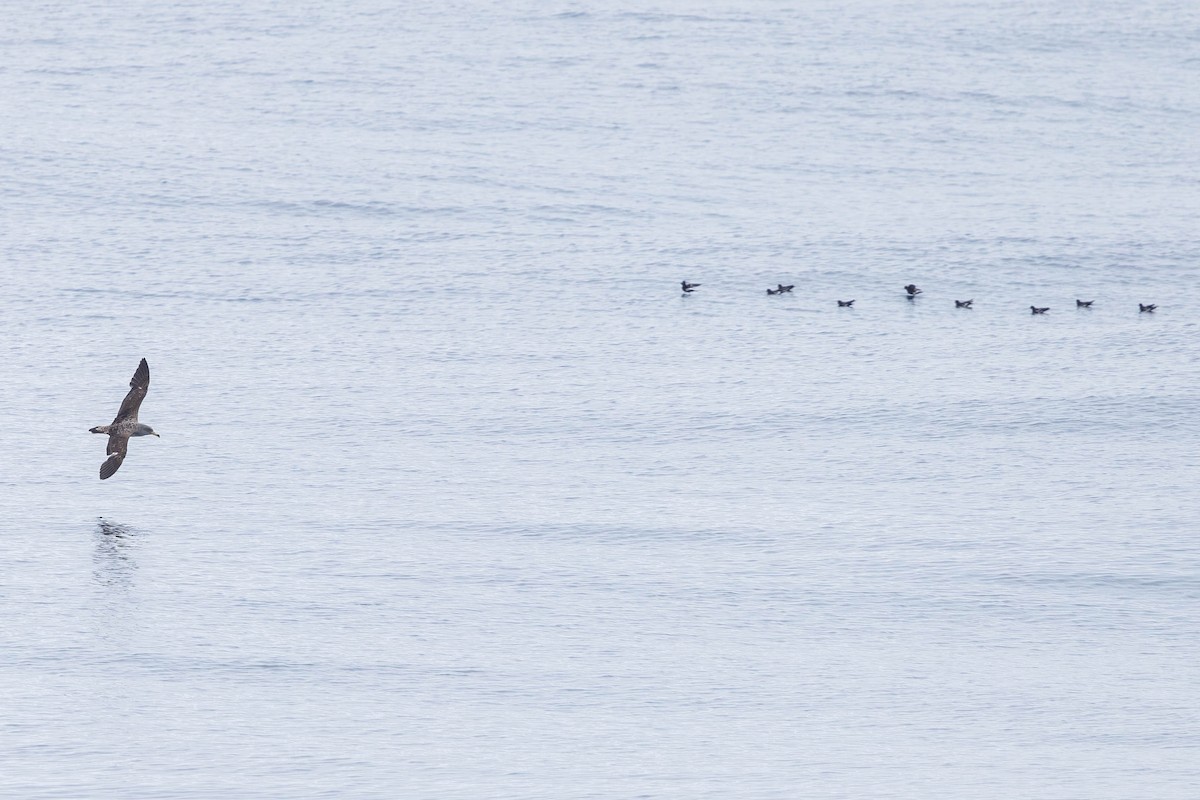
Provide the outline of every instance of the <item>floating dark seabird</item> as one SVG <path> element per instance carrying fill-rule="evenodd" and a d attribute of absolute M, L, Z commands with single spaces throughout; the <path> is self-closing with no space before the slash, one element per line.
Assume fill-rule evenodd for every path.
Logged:
<path fill-rule="evenodd" d="M 1076 308 L 1091 308 L 1095 300 L 1085 301 L 1078 299 L 1076 301 Z"/>
<path fill-rule="evenodd" d="M 1044 314 L 1049 310 L 1049 307 L 1037 307 L 1031 305 L 1031 314 L 1035 315 L 1039 315 Z"/>
<path fill-rule="evenodd" d="M 778 295 L 782 293 L 782 289 L 773 289 L 769 288 L 765 291 L 769 295 Z"/>
<path fill-rule="evenodd" d="M 116 416 L 111 424 L 90 428 L 91 433 L 108 434 L 107 450 L 108 458 L 101 466 L 99 475 L 101 480 L 111 477 L 120 467 L 126 455 L 129 438 L 133 436 L 159 435 L 149 426 L 138 422 L 138 411 L 149 387 L 149 369 L 146 361 L 143 357 L 130 382 L 131 389 L 123 400 Z"/>
<path fill-rule="evenodd" d="M 791 293 L 794 288 L 794 285 L 789 285 L 777 284 L 777 293 Z"/>
<path fill-rule="evenodd" d="M 840 300 L 837 301 L 839 307 L 852 307 L 855 300 L 851 299 L 846 301 Z"/>
<path fill-rule="evenodd" d="M 1155 304 L 1143 304 L 1139 303 L 1139 313 L 1153 313 L 1158 306 Z"/>
<path fill-rule="evenodd" d="M 922 293 L 922 290 L 915 286 L 915 284 L 909 284 L 904 287 L 910 300 L 913 299 L 918 294 Z"/>
<path fill-rule="evenodd" d="M 695 288 L 696 288 L 702 285 L 698 283 L 690 283 L 685 280 L 681 282 L 682 291 L 686 294 L 693 292 Z"/>
<path fill-rule="evenodd" d="M 965 301 L 955 300 L 955 308 L 965 308 L 969 309 L 972 308 L 973 298 Z"/>

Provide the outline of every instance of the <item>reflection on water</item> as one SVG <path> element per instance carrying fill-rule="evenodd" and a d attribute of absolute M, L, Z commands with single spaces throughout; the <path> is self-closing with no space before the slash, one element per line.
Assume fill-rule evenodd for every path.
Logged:
<path fill-rule="evenodd" d="M 128 587 L 132 585 L 134 575 L 137 569 L 137 563 L 133 556 L 139 533 L 132 528 L 100 518 L 95 529 L 95 550 L 93 556 L 94 568 L 93 577 L 101 585 L 113 587 Z"/>

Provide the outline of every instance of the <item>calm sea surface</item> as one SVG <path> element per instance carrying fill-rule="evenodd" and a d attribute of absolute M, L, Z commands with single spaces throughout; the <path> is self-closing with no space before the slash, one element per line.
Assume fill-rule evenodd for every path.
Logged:
<path fill-rule="evenodd" d="M 1054 798 L 1186 800 L 1200 796 L 1200 13 L 1193 2 L 666 2 L 650 4 L 221 0 L 203 2 L 17 3 L 0 19 L 0 414 L 6 420 L 0 486 L 0 796 L 15 798 L 462 798 Z M 86 429 L 110 421 L 142 356 L 153 374 L 141 415 L 163 438 L 135 439 L 119 474 L 99 482 L 105 442 Z"/>

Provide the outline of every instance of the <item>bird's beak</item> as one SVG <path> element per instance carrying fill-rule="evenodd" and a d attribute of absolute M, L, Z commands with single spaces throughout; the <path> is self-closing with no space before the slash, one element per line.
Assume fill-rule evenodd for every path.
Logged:
<path fill-rule="evenodd" d="M 154 434 L 157 438 L 161 438 L 159 434 L 158 433 L 154 433 Z"/>

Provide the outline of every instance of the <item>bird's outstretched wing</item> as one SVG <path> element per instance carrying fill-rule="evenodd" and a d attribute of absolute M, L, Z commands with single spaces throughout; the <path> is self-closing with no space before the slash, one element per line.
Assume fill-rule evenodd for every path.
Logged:
<path fill-rule="evenodd" d="M 113 426 L 123 421 L 136 421 L 140 406 L 148 390 L 150 380 L 148 363 L 143 357 L 130 382 L 131 389 L 125 397 L 113 422 Z M 110 440 L 109 453 L 113 453 L 113 446 Z M 121 453 L 123 458 L 125 447 L 121 446 Z M 112 467 L 114 472 L 116 467 Z"/>
<path fill-rule="evenodd" d="M 108 459 L 102 464 L 99 475 L 101 480 L 109 478 L 119 469 L 126 455 L 129 437 L 125 436 L 109 435 L 107 447 Z"/>

